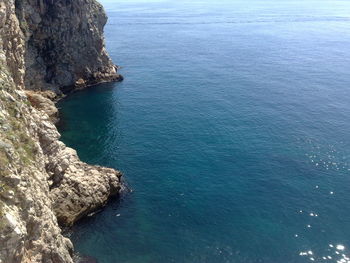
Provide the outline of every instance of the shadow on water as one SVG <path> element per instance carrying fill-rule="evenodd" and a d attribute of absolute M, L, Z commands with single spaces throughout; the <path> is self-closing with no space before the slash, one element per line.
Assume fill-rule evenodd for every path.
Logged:
<path fill-rule="evenodd" d="M 109 82 L 107 83 L 103 83 L 90 86 L 85 88 L 86 89 L 76 90 L 72 91 L 63 98 L 56 103 L 56 107 L 58 108 L 59 114 L 59 119 L 57 123 L 55 124 L 57 128 L 61 134 L 67 131 L 71 128 L 69 125 L 70 121 L 69 119 L 71 112 L 67 113 L 63 110 L 62 109 L 62 105 L 69 104 L 70 101 L 73 101 L 83 94 L 88 97 L 91 95 L 92 99 L 90 103 L 93 103 L 93 97 L 97 97 L 99 93 L 100 94 L 110 94 L 114 89 L 118 88 L 118 84 L 121 82 Z M 78 112 L 79 110 L 80 109 L 75 110 Z"/>

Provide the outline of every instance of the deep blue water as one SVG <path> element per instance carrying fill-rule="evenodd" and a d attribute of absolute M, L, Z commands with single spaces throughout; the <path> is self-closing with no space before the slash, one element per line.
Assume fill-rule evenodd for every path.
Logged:
<path fill-rule="evenodd" d="M 122 1 L 104 0 L 104 4 L 110 20 L 105 29 L 107 46 L 115 63 L 123 67 L 124 82 L 100 85 L 72 95 L 59 103 L 64 124 L 61 129 L 63 141 L 77 150 L 81 159 L 90 163 L 118 168 L 124 172 L 126 182 L 134 190 L 120 201 L 112 201 L 103 212 L 82 221 L 74 228 L 73 239 L 77 251 L 98 258 L 100 263 L 189 263 L 260 262 L 273 263 L 324 262 L 345 262 L 350 251 L 350 1 L 325 0 L 221 1 L 208 0 L 188 1 Z"/>

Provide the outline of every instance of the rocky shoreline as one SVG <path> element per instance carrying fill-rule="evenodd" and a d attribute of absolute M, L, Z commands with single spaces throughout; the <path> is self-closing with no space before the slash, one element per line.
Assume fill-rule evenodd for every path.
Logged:
<path fill-rule="evenodd" d="M 105 205 L 110 197 L 119 195 L 124 188 L 120 172 L 110 168 L 89 165 L 80 161 L 76 152 L 61 142 L 55 123 L 58 119 L 58 112 L 54 101 L 65 93 L 102 82 L 122 80 L 122 76 L 118 74 L 117 69 L 108 56 L 104 46 L 103 29 L 107 19 L 101 5 L 94 0 L 0 0 L 0 245 L 0 263 L 34 262 L 57 263 L 73 263 L 73 246 L 70 240 L 63 236 L 60 226 L 70 226 L 80 219 Z"/>

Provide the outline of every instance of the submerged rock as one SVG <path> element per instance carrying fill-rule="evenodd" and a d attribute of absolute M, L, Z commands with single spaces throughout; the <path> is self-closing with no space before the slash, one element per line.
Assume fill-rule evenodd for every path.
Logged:
<path fill-rule="evenodd" d="M 98 263 L 97 259 L 93 258 L 95 257 L 88 256 L 84 256 L 80 259 L 79 259 L 78 263 Z"/>

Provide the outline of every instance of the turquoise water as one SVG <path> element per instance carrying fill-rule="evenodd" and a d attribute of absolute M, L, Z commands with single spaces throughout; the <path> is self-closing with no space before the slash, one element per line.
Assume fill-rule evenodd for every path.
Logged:
<path fill-rule="evenodd" d="M 350 1 L 310 1 L 306 0 L 284 1 L 179 1 L 103 1 L 110 18 L 105 30 L 108 49 L 114 61 L 123 67 L 124 82 L 100 85 L 72 95 L 59 103 L 63 120 L 62 139 L 77 150 L 81 159 L 90 163 L 118 168 L 124 172 L 126 181 L 133 191 L 119 201 L 113 200 L 103 212 L 83 220 L 74 227 L 72 236 L 77 252 L 97 258 L 102 263 L 188 263 L 265 262 L 270 263 L 327 262 L 345 262 L 350 251 Z"/>

